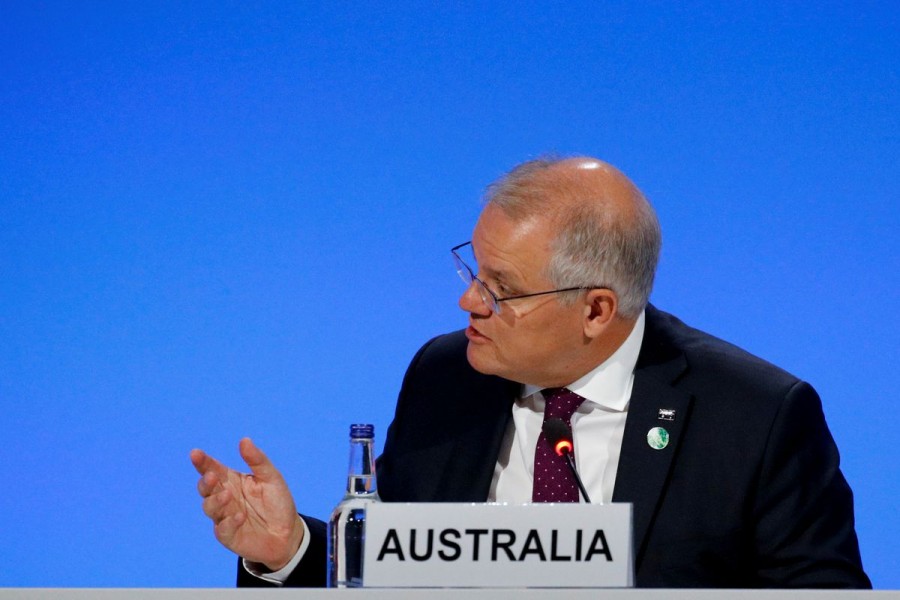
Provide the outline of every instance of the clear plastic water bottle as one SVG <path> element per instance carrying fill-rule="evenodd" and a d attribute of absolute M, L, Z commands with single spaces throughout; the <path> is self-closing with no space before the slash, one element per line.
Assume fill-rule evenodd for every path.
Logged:
<path fill-rule="evenodd" d="M 328 587 L 361 587 L 363 583 L 363 556 L 365 537 L 365 507 L 370 503 L 380 501 L 377 491 L 374 451 L 374 426 L 369 424 L 356 424 L 350 426 L 350 460 L 346 493 L 343 499 L 335 508 L 329 521 L 328 552 Z"/>

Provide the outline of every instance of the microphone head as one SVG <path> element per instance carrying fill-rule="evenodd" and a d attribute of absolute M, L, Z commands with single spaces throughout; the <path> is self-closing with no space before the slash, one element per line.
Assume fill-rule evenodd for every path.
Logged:
<path fill-rule="evenodd" d="M 542 428 L 543 432 L 554 451 L 560 456 L 573 452 L 572 434 L 570 427 L 561 418 L 552 418 L 545 421 Z"/>

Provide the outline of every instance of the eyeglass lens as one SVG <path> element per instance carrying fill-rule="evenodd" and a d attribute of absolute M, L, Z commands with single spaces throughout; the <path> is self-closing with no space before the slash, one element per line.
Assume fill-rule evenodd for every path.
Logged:
<path fill-rule="evenodd" d="M 499 313 L 500 307 L 494 297 L 481 280 L 474 276 L 471 268 L 458 257 L 454 253 L 453 259 L 458 274 L 466 286 L 470 286 L 474 280 L 479 294 L 486 306 L 496 313 Z"/>

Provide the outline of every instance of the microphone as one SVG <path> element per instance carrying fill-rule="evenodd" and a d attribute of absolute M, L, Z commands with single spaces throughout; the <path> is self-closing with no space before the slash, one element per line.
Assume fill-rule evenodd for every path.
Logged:
<path fill-rule="evenodd" d="M 565 421 L 559 418 L 552 418 L 545 421 L 542 428 L 543 432 L 551 446 L 558 455 L 564 457 L 574 477 L 578 487 L 586 503 L 590 503 L 591 501 L 577 471 L 572 454 L 573 448 L 572 434 L 570 428 Z"/>

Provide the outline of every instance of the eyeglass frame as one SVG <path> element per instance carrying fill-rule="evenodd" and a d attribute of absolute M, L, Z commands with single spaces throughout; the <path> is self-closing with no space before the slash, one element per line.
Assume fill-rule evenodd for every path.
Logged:
<path fill-rule="evenodd" d="M 463 282 L 469 287 L 475 281 L 479 290 L 479 294 L 487 307 L 493 312 L 499 314 L 501 310 L 500 303 L 506 301 L 559 293 L 573 291 L 580 291 L 605 288 L 607 286 L 579 286 L 511 296 L 501 298 L 491 290 L 485 282 L 475 275 L 472 269 L 457 252 L 460 248 L 471 245 L 472 241 L 468 241 L 451 248 L 451 253 L 456 264 L 457 273 Z M 469 277 L 467 280 L 466 273 Z"/>

